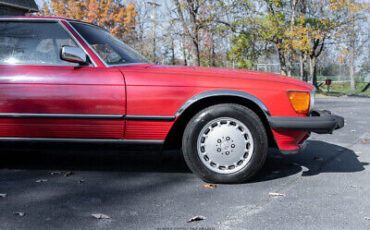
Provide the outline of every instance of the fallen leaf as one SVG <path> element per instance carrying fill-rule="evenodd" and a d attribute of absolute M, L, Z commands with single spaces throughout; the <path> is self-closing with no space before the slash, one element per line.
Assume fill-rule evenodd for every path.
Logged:
<path fill-rule="evenodd" d="M 270 192 L 269 195 L 270 196 L 276 197 L 277 196 L 285 197 L 285 194 L 280 193 Z"/>
<path fill-rule="evenodd" d="M 352 188 L 357 188 L 355 189 L 363 188 L 361 186 L 353 185 L 349 186 Z"/>
<path fill-rule="evenodd" d="M 358 151 L 355 152 L 356 155 L 359 155 L 363 152 Z"/>
<path fill-rule="evenodd" d="M 7 194 L 3 193 L 0 193 L 0 197 L 3 198 L 7 197 Z"/>
<path fill-rule="evenodd" d="M 362 141 L 362 144 L 367 144 L 368 142 L 368 140 L 366 139 L 362 139 L 361 143 Z"/>
<path fill-rule="evenodd" d="M 49 180 L 45 179 L 39 179 L 34 182 L 39 183 L 47 182 Z"/>
<path fill-rule="evenodd" d="M 370 217 L 364 217 L 365 220 L 370 220 Z"/>
<path fill-rule="evenodd" d="M 314 157 L 313 159 L 317 161 L 323 161 L 323 158 L 319 157 Z"/>
<path fill-rule="evenodd" d="M 95 213 L 97 214 L 92 214 L 93 217 L 97 219 L 111 219 L 111 217 L 107 215 L 99 213 Z"/>
<path fill-rule="evenodd" d="M 23 212 L 14 212 L 14 215 L 20 216 L 21 217 L 25 216 L 25 213 Z"/>
<path fill-rule="evenodd" d="M 74 174 L 73 172 L 69 171 L 67 172 L 65 172 L 64 175 L 66 177 L 68 177 Z"/>
<path fill-rule="evenodd" d="M 212 189 L 217 188 L 218 185 L 216 184 L 205 184 L 204 187 L 207 188 L 211 188 Z"/>
<path fill-rule="evenodd" d="M 351 130 L 352 133 L 356 132 L 356 130 Z"/>
<path fill-rule="evenodd" d="M 206 220 L 207 218 L 203 216 L 195 216 L 193 217 L 187 221 L 188 223 L 198 221 Z"/>

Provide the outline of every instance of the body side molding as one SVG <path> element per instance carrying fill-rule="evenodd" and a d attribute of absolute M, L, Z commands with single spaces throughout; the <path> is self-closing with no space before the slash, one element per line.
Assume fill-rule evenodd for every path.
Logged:
<path fill-rule="evenodd" d="M 125 116 L 123 115 L 113 115 L 93 114 L 53 114 L 41 113 L 43 114 L 37 113 L 0 113 L 0 120 L 1 118 L 22 119 L 78 119 L 109 120 L 123 120 Z"/>
<path fill-rule="evenodd" d="M 250 94 L 241 91 L 233 90 L 211 90 L 213 91 L 208 91 L 197 95 L 191 98 L 187 101 L 179 108 L 175 114 L 176 117 L 180 116 L 185 110 L 195 103 L 203 99 L 212 97 L 225 96 L 232 96 L 241 98 L 246 99 L 253 102 L 264 112 L 266 116 L 271 116 L 270 112 L 269 111 L 262 101 L 260 100 L 256 97 Z"/>
<path fill-rule="evenodd" d="M 15 119 L 76 119 L 99 120 L 119 120 L 142 121 L 173 121 L 177 118 L 173 116 L 152 116 L 130 115 L 116 115 L 94 114 L 58 114 L 36 113 L 0 113 L 0 119 L 4 119 L 8 118 Z"/>
<path fill-rule="evenodd" d="M 164 140 L 147 140 L 125 139 L 100 139 L 78 138 L 34 138 L 12 137 L 0 137 L 0 142 L 31 142 L 36 143 L 41 142 L 41 143 L 45 142 L 58 143 L 97 143 L 118 144 L 128 144 L 126 145 L 133 144 L 141 144 L 156 145 L 160 145 L 164 143 Z"/>
<path fill-rule="evenodd" d="M 125 118 L 125 120 L 131 121 L 173 121 L 177 118 L 174 116 L 150 116 L 132 115 L 126 115 Z"/>

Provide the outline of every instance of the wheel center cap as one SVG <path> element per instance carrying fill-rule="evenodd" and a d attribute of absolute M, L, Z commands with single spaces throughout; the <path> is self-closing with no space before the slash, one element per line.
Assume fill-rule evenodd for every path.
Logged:
<path fill-rule="evenodd" d="M 221 148 L 224 150 L 228 150 L 230 147 L 229 143 L 225 142 L 221 143 Z"/>

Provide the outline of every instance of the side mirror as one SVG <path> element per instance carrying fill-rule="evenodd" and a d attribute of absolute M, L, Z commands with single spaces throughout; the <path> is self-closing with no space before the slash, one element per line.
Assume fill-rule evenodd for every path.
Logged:
<path fill-rule="evenodd" d="M 81 48 L 68 46 L 63 46 L 61 49 L 61 59 L 66 61 L 71 62 L 77 63 L 84 64 L 87 62 L 87 56 L 86 54 Z"/>

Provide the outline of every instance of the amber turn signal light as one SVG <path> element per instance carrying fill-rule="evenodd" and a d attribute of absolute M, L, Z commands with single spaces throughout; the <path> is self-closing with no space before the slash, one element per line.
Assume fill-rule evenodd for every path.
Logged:
<path fill-rule="evenodd" d="M 306 114 L 308 114 L 310 107 L 310 93 L 308 92 L 293 91 L 289 91 L 288 93 L 288 97 L 293 108 L 297 113 Z"/>

